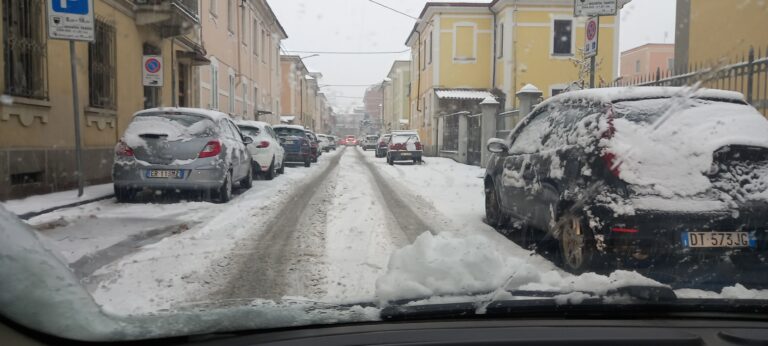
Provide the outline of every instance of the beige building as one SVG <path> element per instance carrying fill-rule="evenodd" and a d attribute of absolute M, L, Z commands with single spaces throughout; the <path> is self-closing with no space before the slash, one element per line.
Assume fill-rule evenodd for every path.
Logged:
<path fill-rule="evenodd" d="M 203 40 L 211 65 L 200 69 L 201 106 L 227 113 L 236 118 L 260 120 L 275 123 L 280 122 L 281 96 L 280 43 L 287 35 L 266 0 L 206 0 L 202 9 L 201 19 Z"/>
<path fill-rule="evenodd" d="M 196 106 L 200 104 L 197 69 L 193 66 L 207 63 L 201 44 L 199 28 L 200 14 L 198 0 L 176 0 L 154 1 L 149 5 L 127 0 L 95 1 L 95 42 L 75 42 L 78 65 L 78 97 L 83 149 L 84 177 L 86 184 L 110 182 L 114 146 L 129 122 L 133 113 L 146 107 L 163 106 Z M 3 0 L 0 12 L 4 19 L 0 27 L 4 38 L 1 73 L 3 101 L 0 105 L 0 200 L 73 188 L 77 181 L 74 147 L 75 142 L 69 47 L 67 41 L 47 39 L 46 0 Z M 143 58 L 145 54 L 160 55 L 163 65 L 163 86 L 143 86 L 142 75 Z"/>
<path fill-rule="evenodd" d="M 309 73 L 306 67 L 300 57 L 296 55 L 281 55 L 281 112 L 284 122 L 288 123 L 306 125 L 304 114 L 309 114 L 306 111 L 306 94 L 307 88 L 306 77 Z"/>
<path fill-rule="evenodd" d="M 384 125 L 385 131 L 408 129 L 410 121 L 409 89 L 411 72 L 410 67 L 411 61 L 399 60 L 394 62 L 387 76 L 388 80 L 384 84 L 384 99 L 382 103 L 384 120 Z"/>

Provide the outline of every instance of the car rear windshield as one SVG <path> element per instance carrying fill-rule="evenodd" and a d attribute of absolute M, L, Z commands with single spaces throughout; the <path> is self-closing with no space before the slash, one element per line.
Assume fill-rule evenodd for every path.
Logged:
<path fill-rule="evenodd" d="M 378 138 L 378 136 L 367 136 L 366 139 L 369 140 L 377 140 Z"/>
<path fill-rule="evenodd" d="M 214 122 L 208 118 L 194 114 L 178 113 L 150 113 L 148 114 L 136 115 L 126 131 L 126 135 L 134 134 L 137 135 L 151 133 L 156 133 L 166 135 L 168 140 L 174 140 L 190 138 L 202 138 L 215 136 L 216 130 L 216 126 Z"/>
<path fill-rule="evenodd" d="M 689 98 L 681 102 L 675 101 L 669 98 L 654 98 L 652 99 L 631 100 L 616 102 L 614 106 L 615 117 L 625 119 L 635 123 L 644 124 L 651 124 L 655 122 L 668 112 L 676 113 L 681 111 L 699 107 L 707 107 L 713 105 L 740 105 L 740 103 L 706 99 Z"/>
<path fill-rule="evenodd" d="M 253 127 L 243 126 L 239 126 L 240 129 L 243 134 L 243 135 L 248 136 L 254 137 L 259 136 L 261 131 L 259 128 Z"/>
<path fill-rule="evenodd" d="M 275 127 L 275 132 L 280 136 L 304 136 L 305 134 L 306 133 L 302 130 L 293 128 L 285 128 L 277 127 L 276 129 Z"/>
<path fill-rule="evenodd" d="M 414 134 L 397 134 L 392 137 L 392 143 L 396 144 L 409 142 L 410 143 L 414 143 L 418 141 L 418 137 Z"/>

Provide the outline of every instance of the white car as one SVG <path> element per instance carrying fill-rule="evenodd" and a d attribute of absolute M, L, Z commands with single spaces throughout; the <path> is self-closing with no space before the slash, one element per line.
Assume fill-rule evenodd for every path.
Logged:
<path fill-rule="evenodd" d="M 324 151 L 325 152 L 329 152 L 331 149 L 331 145 L 332 141 L 329 137 L 328 135 L 323 134 L 319 134 L 317 135 L 319 142 L 319 149 Z"/>
<path fill-rule="evenodd" d="M 285 151 L 279 138 L 271 126 L 271 125 L 265 122 L 253 121 L 237 121 L 237 126 L 244 135 L 253 138 L 253 143 L 248 145 L 247 148 L 251 155 L 254 174 L 260 174 L 267 180 L 272 180 L 276 175 L 284 173 L 285 165 Z"/>

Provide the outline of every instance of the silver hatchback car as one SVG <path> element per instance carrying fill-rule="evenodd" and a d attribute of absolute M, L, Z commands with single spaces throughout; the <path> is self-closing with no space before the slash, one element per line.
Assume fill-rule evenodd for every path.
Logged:
<path fill-rule="evenodd" d="M 210 110 L 191 108 L 155 108 L 136 113 L 121 139 L 116 146 L 113 170 L 113 179 L 116 198 L 120 202 L 130 201 L 137 192 L 146 189 L 157 191 L 201 191 L 207 199 L 227 202 L 232 198 L 233 182 L 239 182 L 241 187 L 250 188 L 252 184 L 251 157 L 245 146 L 252 143 L 254 139 L 242 135 L 238 128 L 226 114 Z"/>

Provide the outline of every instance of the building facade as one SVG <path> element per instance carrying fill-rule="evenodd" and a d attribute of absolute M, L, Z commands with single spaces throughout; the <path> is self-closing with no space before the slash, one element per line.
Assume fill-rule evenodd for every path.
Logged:
<path fill-rule="evenodd" d="M 399 60 L 394 62 L 387 76 L 388 79 L 385 84 L 383 108 L 385 131 L 408 129 L 408 125 L 410 121 L 409 88 L 410 85 L 411 65 L 410 61 Z"/>
<path fill-rule="evenodd" d="M 95 22 L 95 40 L 91 42 L 76 42 L 79 111 L 82 137 L 84 177 L 86 184 L 110 182 L 114 146 L 129 123 L 133 113 L 148 107 L 165 106 L 198 106 L 200 102 L 198 83 L 199 77 L 195 66 L 207 64 L 200 34 L 200 2 L 196 0 L 178 0 L 156 1 L 149 5 L 145 2 L 129 0 L 94 1 Z M 3 101 L 0 105 L 0 199 L 16 198 L 32 194 L 70 189 L 76 186 L 78 174 L 75 163 L 74 119 L 68 41 L 47 39 L 46 0 L 2 0 L 1 13 L 3 21 L 0 31 L 4 38 L 1 73 Z M 160 55 L 163 67 L 163 86 L 144 86 L 142 79 L 143 55 Z"/>
<path fill-rule="evenodd" d="M 628 50 L 621 53 L 620 64 L 620 74 L 622 79 L 633 79 L 655 73 L 658 71 L 665 72 L 674 68 L 674 44 L 657 44 L 649 43 Z"/>
<path fill-rule="evenodd" d="M 281 108 L 281 87 L 280 42 L 288 37 L 266 0 L 202 0 L 202 35 L 211 65 L 200 69 L 201 107 L 222 111 L 235 118 L 265 121 L 279 124 Z"/>
<path fill-rule="evenodd" d="M 586 18 L 574 18 L 572 0 L 495 0 L 490 3 L 427 3 L 406 42 L 411 49 L 410 127 L 419 131 L 427 153 L 437 156 L 439 148 L 439 118 L 460 111 L 479 112 L 479 102 L 489 96 L 501 99 L 503 108 L 514 109 L 517 105 L 515 94 L 523 85 L 532 84 L 543 90 L 544 97 L 553 96 L 574 84 L 583 85 L 586 76 L 578 63 L 585 60 L 580 50 L 584 43 L 584 29 Z M 600 18 L 598 63 L 596 83 L 608 83 L 618 76 L 619 17 L 608 16 Z"/>

